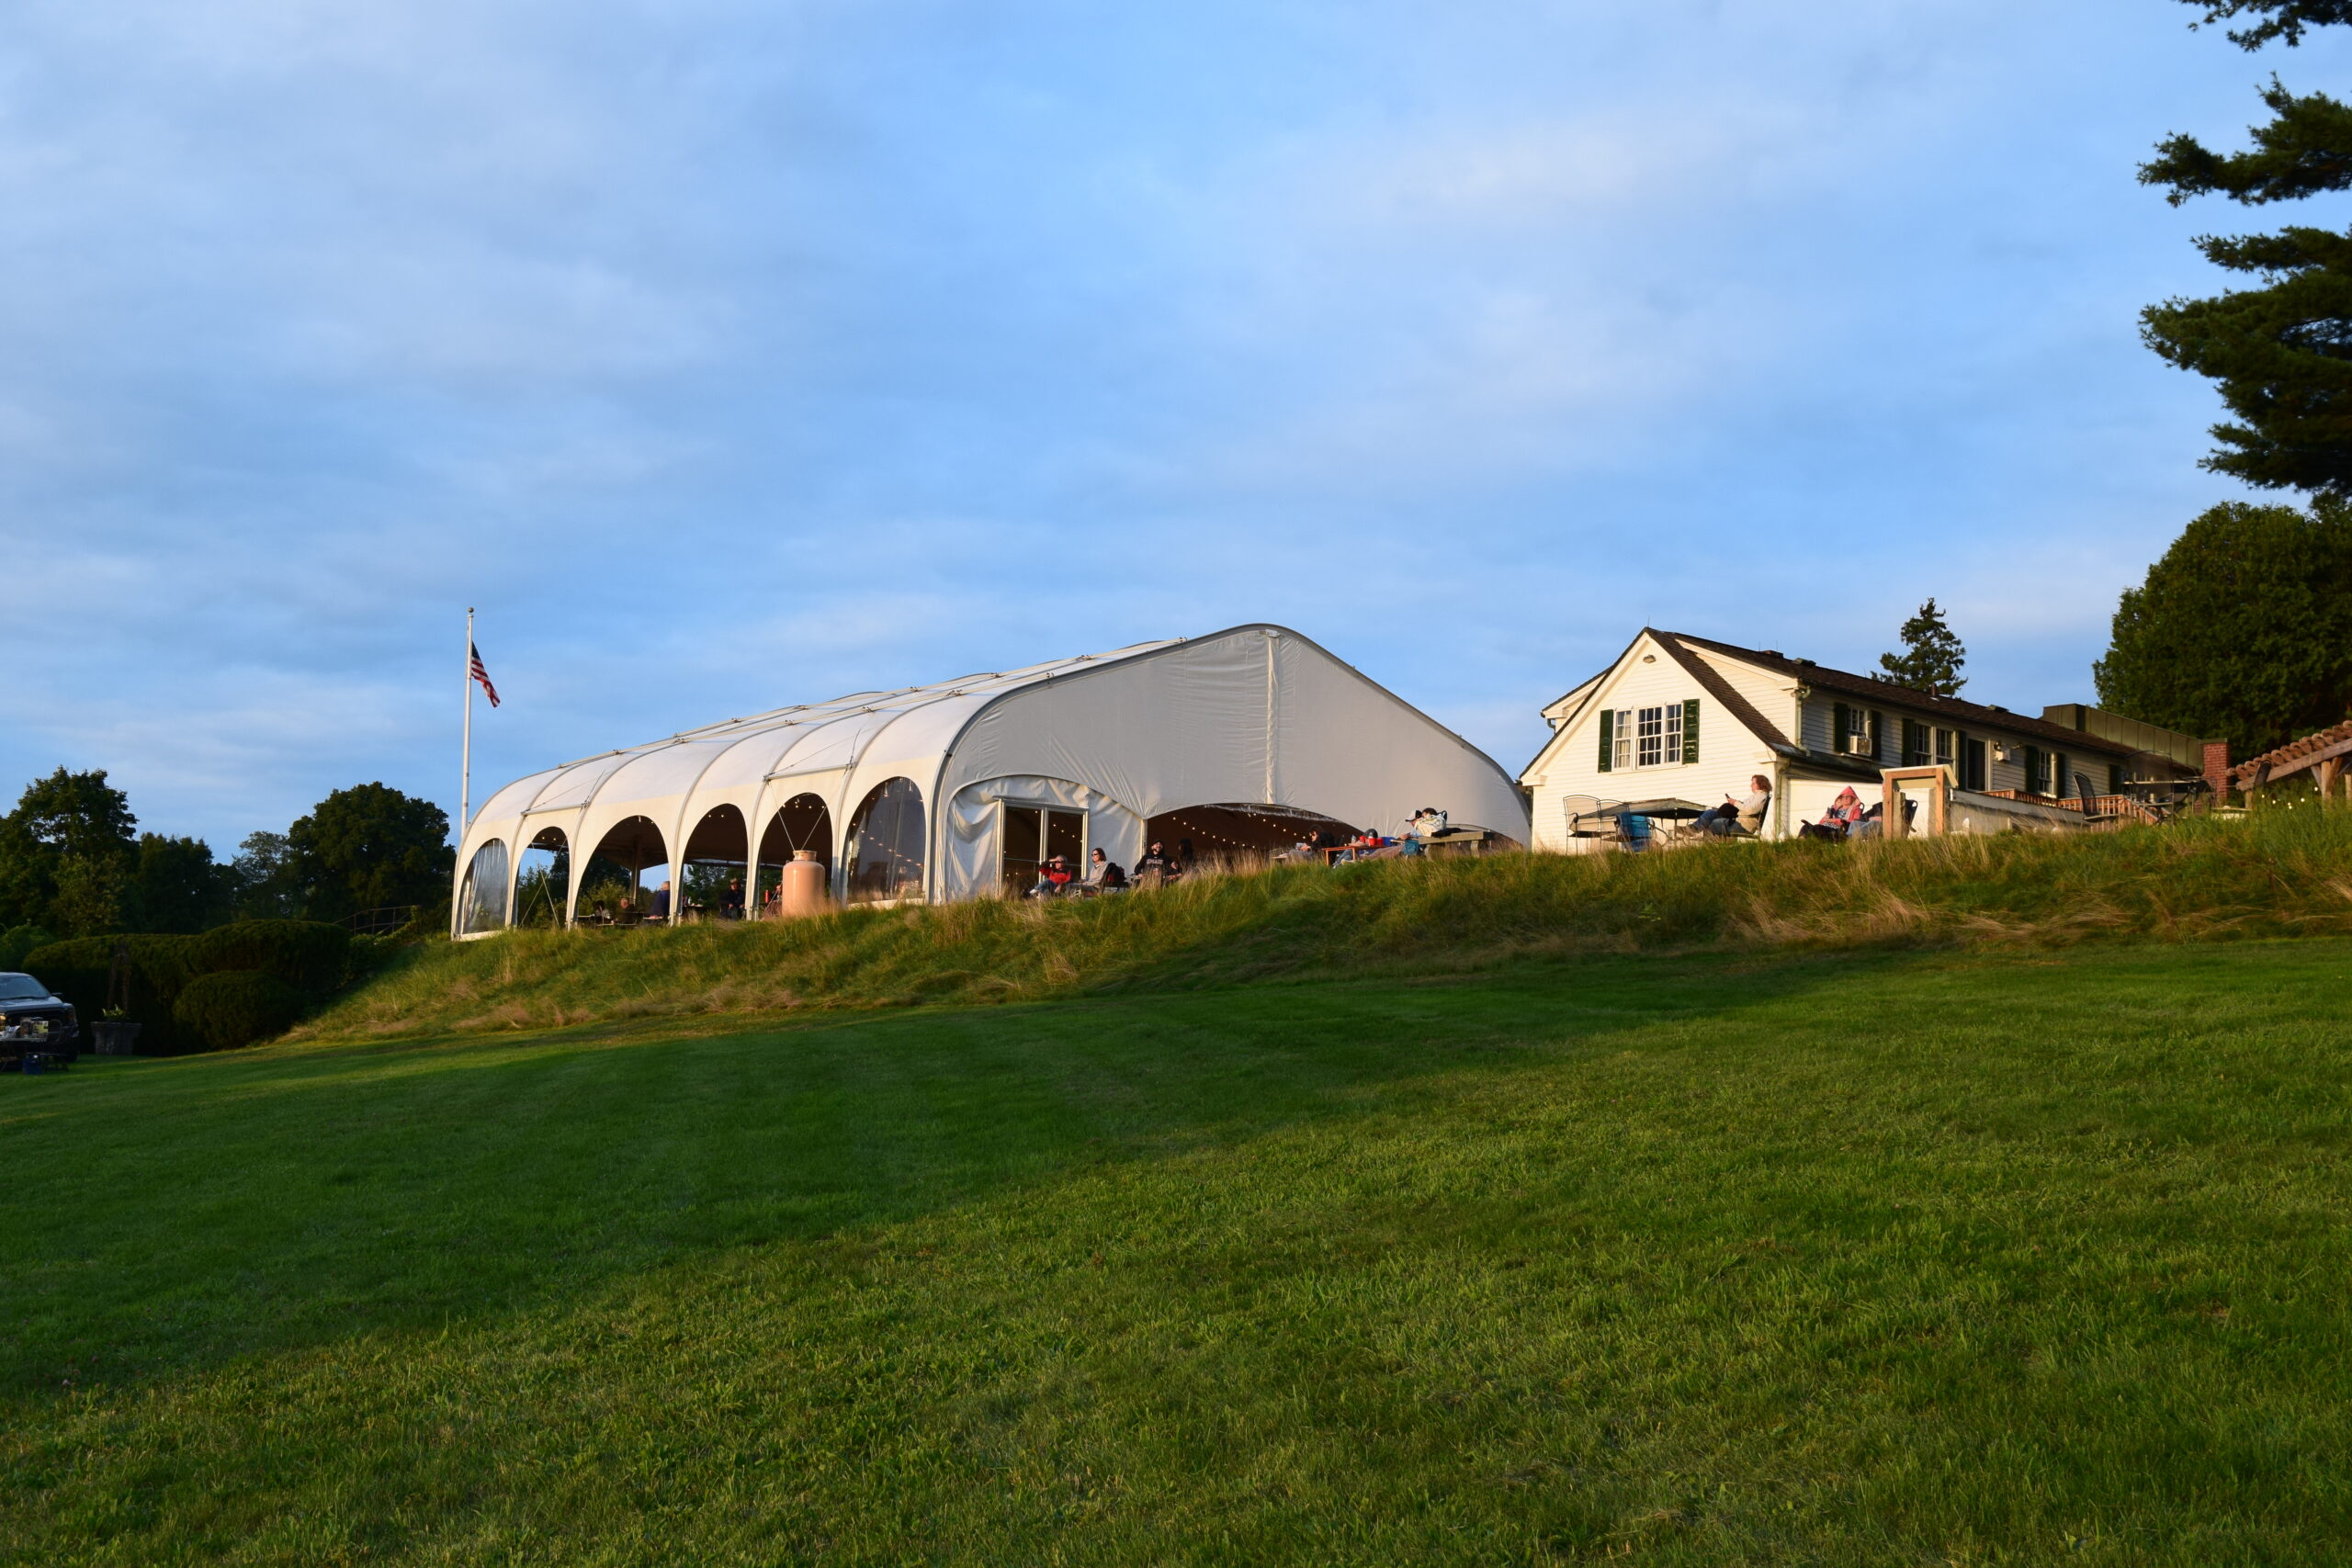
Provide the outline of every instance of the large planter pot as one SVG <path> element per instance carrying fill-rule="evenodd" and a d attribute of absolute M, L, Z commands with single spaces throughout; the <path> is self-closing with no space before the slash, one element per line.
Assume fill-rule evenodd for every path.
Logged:
<path fill-rule="evenodd" d="M 794 858 L 782 869 L 777 912 L 783 918 L 797 918 L 822 913 L 829 908 L 827 867 L 818 861 L 813 851 L 795 851 Z"/>
<path fill-rule="evenodd" d="M 95 1044 L 95 1054 L 99 1056 L 130 1056 L 135 1055 L 135 1045 L 141 1025 L 134 1021 L 107 1021 L 91 1025 Z"/>

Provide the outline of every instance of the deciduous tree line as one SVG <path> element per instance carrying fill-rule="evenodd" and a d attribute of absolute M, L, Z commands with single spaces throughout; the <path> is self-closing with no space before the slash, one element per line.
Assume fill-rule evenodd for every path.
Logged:
<path fill-rule="evenodd" d="M 443 809 L 376 782 L 334 791 L 283 832 L 255 831 L 226 863 L 202 840 L 140 831 L 126 794 L 109 784 L 105 770 L 76 773 L 62 768 L 28 786 L 14 809 L 0 818 L 0 925 L 9 947 L 25 947 L 34 939 L 124 932 L 194 932 L 240 919 L 339 919 L 361 910 L 404 905 L 435 906 L 447 899 L 453 860 Z"/>

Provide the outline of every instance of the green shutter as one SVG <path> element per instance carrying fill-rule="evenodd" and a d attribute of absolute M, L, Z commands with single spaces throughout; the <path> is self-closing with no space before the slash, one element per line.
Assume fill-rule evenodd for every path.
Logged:
<path fill-rule="evenodd" d="M 1849 740 L 1853 733 L 1852 721 L 1852 710 L 1845 704 L 1836 704 L 1833 710 L 1833 751 L 1840 753 L 1847 751 Z"/>
<path fill-rule="evenodd" d="M 1869 743 L 1869 754 L 1874 761 L 1883 761 L 1883 715 L 1872 709 L 1868 716 L 1867 736 Z"/>
<path fill-rule="evenodd" d="M 2052 795 L 2062 799 L 2069 796 L 2075 793 L 2069 760 L 2064 753 L 2054 754 L 2052 768 Z"/>
<path fill-rule="evenodd" d="M 1683 705 L 1682 744 L 1682 762 L 1686 765 L 1696 764 L 1699 760 L 1699 703 L 1697 699 L 1686 699 Z"/>
<path fill-rule="evenodd" d="M 1605 772 L 1611 770 L 1613 758 L 1614 709 L 1603 709 L 1600 715 L 1599 770 Z"/>
<path fill-rule="evenodd" d="M 2024 787 L 2026 794 L 2042 794 L 2043 777 L 2041 768 L 2041 752 L 2038 747 L 2028 745 L 2023 748 L 2024 764 Z"/>

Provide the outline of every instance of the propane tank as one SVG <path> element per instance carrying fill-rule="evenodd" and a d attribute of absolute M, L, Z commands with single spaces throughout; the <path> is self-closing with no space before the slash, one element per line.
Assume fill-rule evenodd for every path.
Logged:
<path fill-rule="evenodd" d="M 829 906 L 827 868 L 818 860 L 813 850 L 798 850 L 782 870 L 778 908 L 779 918 L 792 918 L 823 913 Z"/>

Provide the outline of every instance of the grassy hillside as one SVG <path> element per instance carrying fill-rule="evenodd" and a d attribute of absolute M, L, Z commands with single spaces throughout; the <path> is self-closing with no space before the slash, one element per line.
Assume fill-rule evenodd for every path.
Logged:
<path fill-rule="evenodd" d="M 725 1033 L 641 1023 L 540 1035 L 288 1047 L 0 1081 L 0 1560 L 32 1563 L 1281 1563 L 1284 1562 L 2338 1563 L 2352 1551 L 2344 1371 L 2352 1345 L 2347 994 L 2352 940 L 2195 945 L 1602 958 L 1461 976 L 1102 996 L 1041 1005 L 805 1016 Z M 1508 867 L 1429 882 L 1443 903 Z M 2000 916 L 2071 931 L 2064 907 Z M 2116 841 L 2118 861 L 2185 852 Z"/>
<path fill-rule="evenodd" d="M 639 1016 L 764 1012 L 812 1006 L 996 1002 L 1265 979 L 1472 970 L 1524 956 L 1618 952 L 1980 942 L 2051 947 L 2101 937 L 2199 940 L 2352 931 L 2352 815 L 2307 809 L 2082 837 L 1954 838 L 1881 846 L 1736 845 L 1642 856 L 1391 863 L 1217 878 L 1116 899 L 1044 906 L 985 901 L 933 909 L 854 911 L 809 922 L 660 931 L 521 931 L 490 941 L 421 948 L 303 1032 L 310 1039 L 537 1027 Z"/>

